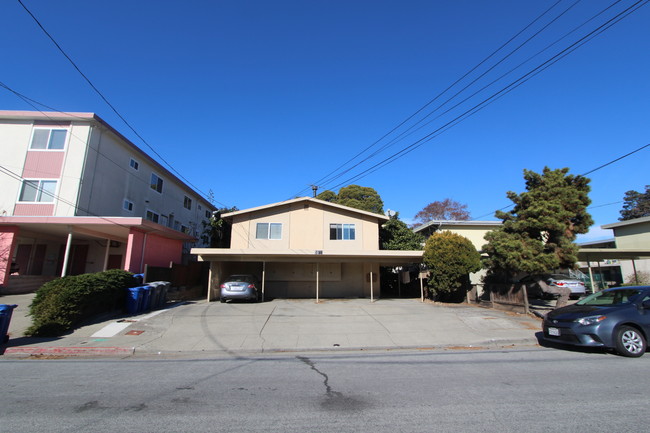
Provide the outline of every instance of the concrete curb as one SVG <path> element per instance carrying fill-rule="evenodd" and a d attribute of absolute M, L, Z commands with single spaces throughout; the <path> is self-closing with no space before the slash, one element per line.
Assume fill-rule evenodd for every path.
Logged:
<path fill-rule="evenodd" d="M 451 351 L 496 350 L 500 349 L 513 348 L 517 346 L 538 346 L 539 342 L 535 338 L 521 339 L 491 340 L 472 344 L 417 346 L 396 346 L 334 347 L 292 348 L 280 348 L 256 350 L 212 350 L 168 351 L 150 350 L 133 347 L 29 347 L 8 347 L 3 353 L 9 357 L 23 358 L 28 357 L 93 357 L 91 358 L 126 356 L 174 356 L 191 357 L 199 355 L 204 356 L 244 356 L 301 353 L 307 352 L 312 353 L 322 352 L 331 353 L 368 352 L 387 352 L 403 350 L 418 351 Z"/>
<path fill-rule="evenodd" d="M 118 356 L 133 355 L 136 348 L 110 347 L 34 347 L 26 346 L 24 347 L 11 347 L 4 350 L 4 355 L 42 356 Z"/>

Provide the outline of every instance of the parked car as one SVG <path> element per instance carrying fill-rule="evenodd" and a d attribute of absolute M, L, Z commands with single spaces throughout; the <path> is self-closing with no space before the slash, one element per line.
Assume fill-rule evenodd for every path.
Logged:
<path fill-rule="evenodd" d="M 647 339 L 650 332 L 650 286 L 634 286 L 609 289 L 590 295 L 574 304 L 551 311 L 545 316 L 543 324 L 544 338 L 548 341 L 575 346 L 598 347 L 614 350 L 621 355 L 631 357 L 639 357 L 645 353 Z"/>
<path fill-rule="evenodd" d="M 257 280 L 253 275 L 245 274 L 239 275 L 232 275 L 225 280 L 220 286 L 220 300 L 222 303 L 230 299 L 258 301 L 261 296 L 261 289 Z"/>
<path fill-rule="evenodd" d="M 544 293 L 537 282 L 541 280 L 545 281 L 549 286 L 566 287 L 570 289 L 571 293 L 570 297 L 575 299 L 585 295 L 586 293 L 585 283 L 578 279 L 562 274 L 546 274 L 542 275 L 530 275 L 523 278 L 518 282 L 526 284 L 527 292 L 529 297 L 548 297 L 549 295 Z"/>

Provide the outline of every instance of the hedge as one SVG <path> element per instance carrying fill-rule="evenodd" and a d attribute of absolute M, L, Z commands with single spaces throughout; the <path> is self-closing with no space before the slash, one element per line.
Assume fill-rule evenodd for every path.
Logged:
<path fill-rule="evenodd" d="M 81 322 L 99 314 L 112 311 L 125 305 L 126 295 L 126 288 L 135 286 L 135 281 L 132 273 L 115 269 L 97 273 L 68 276 L 48 282 L 39 288 L 29 308 L 29 313 L 32 317 L 32 325 L 26 330 L 26 335 L 33 336 L 58 336 L 75 327 Z"/>

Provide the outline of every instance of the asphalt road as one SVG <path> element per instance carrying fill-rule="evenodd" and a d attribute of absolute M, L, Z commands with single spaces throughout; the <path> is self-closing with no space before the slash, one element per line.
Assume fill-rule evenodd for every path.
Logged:
<path fill-rule="evenodd" d="M 636 360 L 603 353 L 588 353 L 540 348 L 525 350 L 491 351 L 404 351 L 288 354 L 264 357 L 228 357 L 197 359 L 55 360 L 1 359 L 0 431 L 5 432 L 345 432 L 635 432 L 649 431 L 646 413 L 650 405 L 649 378 L 650 354 Z"/>

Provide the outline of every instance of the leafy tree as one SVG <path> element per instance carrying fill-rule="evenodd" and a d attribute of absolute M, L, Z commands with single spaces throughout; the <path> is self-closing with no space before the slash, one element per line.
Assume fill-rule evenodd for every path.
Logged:
<path fill-rule="evenodd" d="M 430 203 L 415 215 L 414 220 L 415 221 L 414 226 L 418 226 L 434 220 L 470 220 L 470 214 L 467 210 L 467 205 L 448 198 L 447 198 L 442 201 L 435 201 Z"/>
<path fill-rule="evenodd" d="M 503 221 L 502 226 L 488 233 L 485 238 L 489 243 L 483 247 L 483 252 L 489 255 L 483 260 L 490 276 L 496 280 L 509 280 L 520 272 L 539 274 L 551 272 L 556 269 L 574 269 L 577 261 L 578 246 L 574 242 L 577 234 L 587 232 L 593 221 L 586 209 L 591 202 L 588 196 L 590 190 L 589 179 L 582 176 L 567 175 L 569 168 L 551 170 L 546 166 L 541 174 L 524 170 L 527 191 L 520 194 L 509 191 L 506 195 L 514 202 L 514 208 L 508 212 L 497 211 L 496 216 Z"/>
<path fill-rule="evenodd" d="M 466 290 L 469 286 L 469 274 L 481 270 L 481 256 L 470 240 L 458 234 L 447 231 L 435 232 L 427 241 L 424 248 L 423 261 L 429 269 L 428 287 L 437 299 L 443 300 L 448 299 L 462 299 Z"/>
<path fill-rule="evenodd" d="M 349 186 L 341 188 L 337 194 L 329 190 L 324 191 L 317 196 L 319 199 L 338 204 L 374 213 L 383 214 L 383 202 L 376 190 L 370 187 L 364 187 L 357 185 L 349 185 Z"/>
<path fill-rule="evenodd" d="M 650 185 L 646 185 L 644 194 L 631 189 L 625 193 L 623 209 L 620 212 L 621 216 L 618 220 L 623 221 L 650 216 Z"/>
<path fill-rule="evenodd" d="M 326 190 L 319 194 L 318 194 L 317 198 L 328 202 L 336 203 L 337 201 L 337 194 L 330 190 Z"/>
<path fill-rule="evenodd" d="M 389 221 L 384 224 L 380 230 L 380 249 L 385 250 L 421 250 L 424 242 L 424 238 L 421 234 L 413 232 L 404 222 L 399 219 L 399 213 L 397 213 L 390 217 Z"/>
<path fill-rule="evenodd" d="M 238 207 L 233 207 L 231 208 L 221 208 L 210 217 L 209 221 L 203 221 L 203 231 L 201 237 L 202 240 L 210 246 L 210 248 L 229 248 L 231 239 L 232 229 L 231 224 L 222 218 L 221 215 L 227 213 L 237 211 Z"/>

